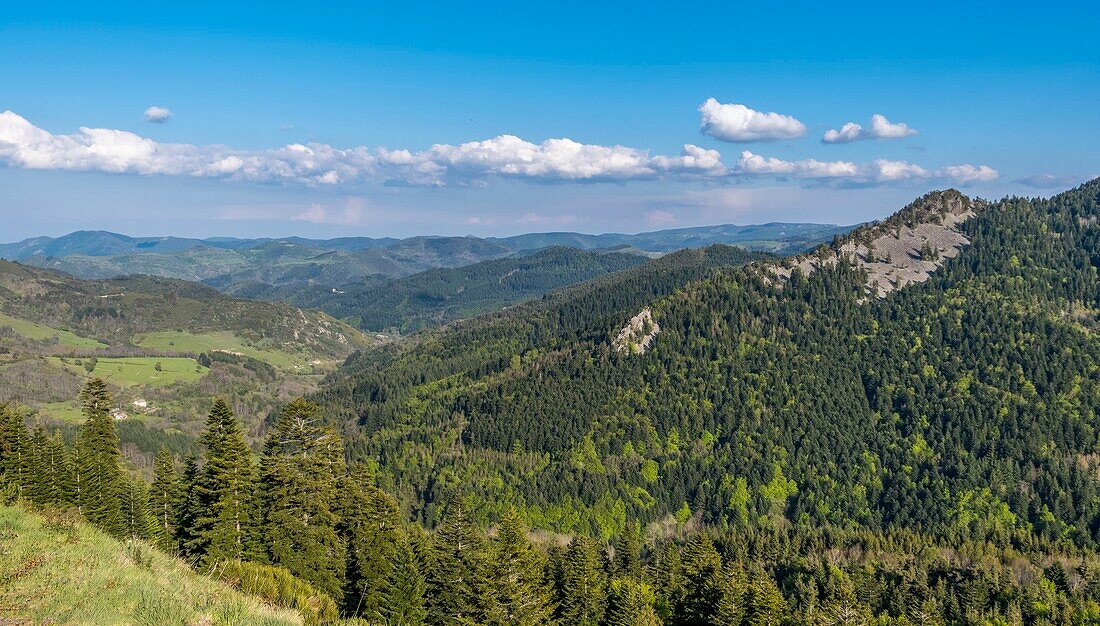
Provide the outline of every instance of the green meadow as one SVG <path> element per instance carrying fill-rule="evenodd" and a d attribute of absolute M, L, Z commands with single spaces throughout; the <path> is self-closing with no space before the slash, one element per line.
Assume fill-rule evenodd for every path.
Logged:
<path fill-rule="evenodd" d="M 0 327 L 6 326 L 11 328 L 15 333 L 32 340 L 39 340 L 56 338 L 60 344 L 72 347 L 93 350 L 107 346 L 96 340 L 79 336 L 67 330 L 58 329 L 13 317 L 0 312 Z"/>
<path fill-rule="evenodd" d="M 99 358 L 92 372 L 88 373 L 83 364 L 77 364 L 74 359 L 63 359 L 56 357 L 51 359 L 54 363 L 78 374 L 101 378 L 110 383 L 120 386 L 129 387 L 143 385 L 158 387 L 181 383 L 195 382 L 207 374 L 209 369 L 198 364 L 194 359 L 178 357 L 139 357 Z"/>

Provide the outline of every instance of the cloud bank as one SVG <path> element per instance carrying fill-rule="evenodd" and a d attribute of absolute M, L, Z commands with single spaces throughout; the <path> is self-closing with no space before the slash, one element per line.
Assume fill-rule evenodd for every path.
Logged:
<path fill-rule="evenodd" d="M 340 149 L 323 143 L 291 144 L 275 149 L 255 151 L 236 150 L 225 146 L 158 142 L 127 131 L 83 127 L 73 134 L 52 134 L 11 111 L 0 113 L 0 165 L 29 169 L 102 172 L 125 174 L 199 177 L 241 181 L 322 186 L 371 183 L 389 185 L 442 186 L 481 185 L 496 177 L 541 182 L 622 182 L 642 180 L 717 181 L 748 177 L 767 177 L 869 185 L 911 180 L 940 180 L 960 185 L 990 182 L 999 175 L 986 165 L 951 165 L 933 171 L 902 161 L 877 160 L 866 164 L 811 159 L 788 161 L 744 151 L 734 166 L 724 165 L 720 152 L 686 143 L 678 155 L 651 155 L 648 151 L 622 146 L 587 145 L 564 137 L 533 143 L 510 134 L 456 145 L 437 144 L 420 151 L 359 147 Z M 332 220 L 333 216 L 307 212 L 300 217 L 303 221 Z"/>
<path fill-rule="evenodd" d="M 848 143 L 853 141 L 875 139 L 883 140 L 900 139 L 918 134 L 916 130 L 911 128 L 906 123 L 892 123 L 884 115 L 876 114 L 872 116 L 872 123 L 870 128 L 865 128 L 858 123 L 852 122 L 845 123 L 839 130 L 833 129 L 826 131 L 821 141 L 827 144 Z"/>
<path fill-rule="evenodd" d="M 804 124 L 793 117 L 773 112 L 760 112 L 741 104 L 722 104 L 714 98 L 709 98 L 698 109 L 702 115 L 701 124 L 701 131 L 705 134 L 721 141 L 732 142 L 772 141 L 799 137 L 805 134 L 806 128 Z"/>

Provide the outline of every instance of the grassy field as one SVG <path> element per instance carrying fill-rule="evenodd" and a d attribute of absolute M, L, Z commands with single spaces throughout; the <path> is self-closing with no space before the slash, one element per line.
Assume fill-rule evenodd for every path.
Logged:
<path fill-rule="evenodd" d="M 0 326 L 7 326 L 12 328 L 14 332 L 29 339 L 38 340 L 56 338 L 61 345 L 90 350 L 106 347 L 107 345 L 93 339 L 79 336 L 67 330 L 62 330 L 16 318 L 0 312 Z"/>
<path fill-rule="evenodd" d="M 187 383 L 197 381 L 208 373 L 209 369 L 200 365 L 193 359 L 188 358 L 140 357 L 125 357 L 123 358 L 99 358 L 93 371 L 90 376 L 99 377 L 110 383 L 120 386 L 130 387 L 139 385 L 166 386 L 181 382 Z M 76 364 L 74 358 L 63 361 L 59 358 L 51 358 L 54 363 L 81 375 L 89 375 L 82 365 Z M 158 363 L 162 369 L 157 370 Z"/>
<path fill-rule="evenodd" d="M 198 353 L 219 350 L 237 353 L 263 361 L 278 369 L 292 370 L 308 366 L 312 357 L 306 354 L 295 354 L 247 343 L 244 339 L 228 331 L 195 334 L 177 331 L 162 331 L 135 335 L 133 341 L 136 345 L 154 350 L 190 352 Z"/>
<path fill-rule="evenodd" d="M 64 514 L 36 515 L 17 507 L 0 506 L 0 624 L 54 624 L 137 625 L 188 624 L 221 625 L 254 624 L 264 626 L 302 624 L 300 614 L 274 608 L 209 578 L 195 573 L 183 561 L 164 555 L 139 540 L 122 543 Z"/>

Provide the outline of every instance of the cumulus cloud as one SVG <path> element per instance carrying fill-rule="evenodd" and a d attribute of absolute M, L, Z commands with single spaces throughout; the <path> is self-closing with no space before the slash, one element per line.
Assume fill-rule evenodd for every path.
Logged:
<path fill-rule="evenodd" d="M 770 141 L 800 137 L 805 134 L 806 128 L 803 123 L 793 117 L 773 112 L 760 112 L 741 104 L 726 104 L 718 102 L 715 98 L 709 98 L 698 109 L 702 114 L 701 131 L 705 134 L 721 141 L 736 142 Z"/>
<path fill-rule="evenodd" d="M 767 176 L 834 183 L 883 184 L 909 180 L 938 179 L 961 185 L 995 181 L 998 173 L 987 166 L 953 165 L 931 171 L 904 161 L 877 160 L 867 164 L 809 159 L 790 161 L 744 151 L 733 168 L 724 164 L 720 152 L 686 143 L 678 155 L 652 155 L 647 151 L 628 147 L 585 144 L 564 137 L 533 143 L 509 134 L 460 144 L 436 144 L 422 151 L 359 147 L 341 149 L 322 143 L 294 143 L 270 150 L 237 150 L 224 146 L 158 142 L 127 131 L 83 127 L 73 134 L 52 134 L 11 111 L 0 113 L 0 165 L 19 168 L 218 178 L 227 180 L 329 186 L 369 183 L 428 186 L 483 185 L 495 177 L 545 182 L 622 182 L 638 180 L 721 181 L 733 176 Z M 350 224 L 359 217 L 354 211 L 332 211 L 320 206 L 301 211 L 298 220 Z"/>
<path fill-rule="evenodd" d="M 846 143 L 859 140 L 876 139 L 884 140 L 899 139 L 918 134 L 916 130 L 911 128 L 906 123 L 892 123 L 883 115 L 875 113 L 872 117 L 872 123 L 870 128 L 865 128 L 858 123 L 852 122 L 845 123 L 839 130 L 832 129 L 825 132 L 821 142 L 829 144 Z"/>
<path fill-rule="evenodd" d="M 1074 178 L 1066 176 L 1058 176 L 1050 174 L 1035 174 L 1015 179 L 1015 183 L 1037 189 L 1042 189 L 1063 188 L 1071 186 L 1078 180 Z"/>
<path fill-rule="evenodd" d="M 151 106 L 144 111 L 144 118 L 146 122 L 155 123 L 166 123 L 172 116 L 172 112 L 166 108 L 158 106 Z"/>
<path fill-rule="evenodd" d="M 862 185 L 885 184 L 911 180 L 934 180 L 962 186 L 996 180 L 999 176 L 996 170 L 984 165 L 976 166 L 967 164 L 947 166 L 933 171 L 909 162 L 880 159 L 862 165 L 847 161 L 821 161 L 814 159 L 792 161 L 758 155 L 750 151 L 743 151 L 732 173 L 751 176 L 766 176 Z"/>

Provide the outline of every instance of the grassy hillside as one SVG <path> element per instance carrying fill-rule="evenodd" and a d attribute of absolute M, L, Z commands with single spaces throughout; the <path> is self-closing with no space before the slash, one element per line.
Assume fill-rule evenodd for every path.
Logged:
<path fill-rule="evenodd" d="M 136 625 L 281 625 L 302 624 L 300 614 L 272 607 L 221 583 L 195 573 L 183 562 L 160 553 L 141 541 L 120 542 L 66 514 L 38 515 L 13 506 L 0 506 L 0 623 Z"/>

